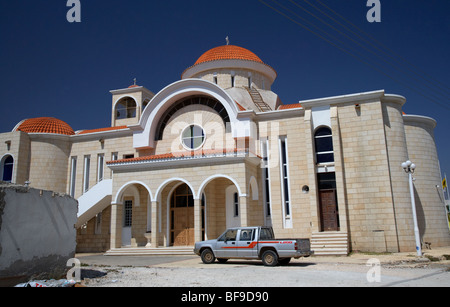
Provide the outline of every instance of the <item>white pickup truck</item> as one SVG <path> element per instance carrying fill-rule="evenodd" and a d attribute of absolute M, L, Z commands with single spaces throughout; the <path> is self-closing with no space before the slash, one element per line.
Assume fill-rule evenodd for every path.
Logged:
<path fill-rule="evenodd" d="M 195 243 L 194 253 L 200 256 L 204 264 L 212 264 L 217 259 L 220 263 L 224 263 L 229 259 L 261 259 L 265 266 L 275 266 L 278 264 L 284 265 L 289 263 L 292 258 L 308 257 L 314 253 L 310 249 L 310 239 L 275 239 L 272 227 L 239 227 L 237 228 L 231 228 L 225 231 L 218 239 L 199 242 Z"/>

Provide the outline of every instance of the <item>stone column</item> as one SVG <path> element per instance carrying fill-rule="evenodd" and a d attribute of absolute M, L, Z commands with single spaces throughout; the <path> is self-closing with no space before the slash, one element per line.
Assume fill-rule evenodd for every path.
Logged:
<path fill-rule="evenodd" d="M 348 219 L 347 212 L 348 210 L 346 201 L 347 197 L 346 198 L 345 180 L 343 160 L 342 146 L 338 113 L 338 108 L 334 105 L 331 109 L 331 121 L 335 162 L 335 169 L 337 192 L 337 201 L 339 209 L 340 231 L 344 232 L 348 232 Z"/>
<path fill-rule="evenodd" d="M 111 227 L 110 248 L 112 249 L 117 248 L 121 248 L 122 244 L 122 237 L 123 215 L 123 204 L 117 203 L 115 204 L 111 204 Z"/>
<path fill-rule="evenodd" d="M 249 202 L 247 198 L 247 196 L 240 196 L 239 199 L 239 211 L 241 222 L 241 227 L 246 227 L 251 225 L 248 225 L 249 217 Z"/>
<path fill-rule="evenodd" d="M 151 211 L 152 209 L 151 220 L 152 220 L 151 225 L 152 236 L 151 243 L 153 248 L 155 248 L 159 247 L 159 203 L 156 201 L 152 201 L 151 204 Z"/>
<path fill-rule="evenodd" d="M 201 200 L 199 199 L 194 199 L 194 238 L 195 242 L 198 242 L 203 240 L 202 235 L 202 215 Z"/>
<path fill-rule="evenodd" d="M 316 171 L 314 143 L 314 129 L 312 123 L 312 113 L 310 109 L 305 111 L 304 119 L 306 123 L 304 132 L 305 136 L 306 158 L 307 162 L 309 194 L 310 196 L 310 210 L 312 226 L 311 229 L 313 233 L 320 231 L 320 225 L 319 202 L 318 187 L 316 183 L 317 176 Z"/>

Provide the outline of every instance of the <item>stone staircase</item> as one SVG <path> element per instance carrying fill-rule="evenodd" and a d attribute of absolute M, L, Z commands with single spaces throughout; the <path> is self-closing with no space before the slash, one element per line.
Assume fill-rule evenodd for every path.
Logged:
<path fill-rule="evenodd" d="M 347 256 L 349 253 L 349 247 L 348 234 L 345 232 L 316 232 L 312 233 L 311 244 L 311 248 L 314 252 L 314 255 L 319 255 Z"/>
<path fill-rule="evenodd" d="M 178 255 L 195 255 L 193 251 L 194 247 L 190 246 L 184 247 L 169 247 L 155 248 L 135 247 L 137 248 L 131 247 L 126 247 L 122 248 L 112 249 L 108 251 L 103 255 L 107 256 L 162 256 L 173 255 L 171 256 Z"/>
<path fill-rule="evenodd" d="M 271 107 L 266 103 L 264 101 L 257 89 L 245 87 L 246 88 L 254 103 L 261 113 L 262 112 L 272 111 Z"/>

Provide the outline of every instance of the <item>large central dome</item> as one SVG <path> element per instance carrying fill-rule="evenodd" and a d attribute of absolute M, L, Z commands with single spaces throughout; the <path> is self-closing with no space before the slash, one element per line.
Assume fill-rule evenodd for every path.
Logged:
<path fill-rule="evenodd" d="M 220 46 L 212 49 L 206 52 L 198 59 L 194 65 L 196 65 L 207 62 L 219 60 L 245 60 L 257 62 L 264 64 L 262 60 L 255 54 L 249 50 L 238 46 L 230 45 L 223 45 L 225 46 Z"/>
<path fill-rule="evenodd" d="M 220 80 L 220 74 L 224 74 L 226 70 L 230 76 L 235 75 L 238 80 L 238 75 L 242 73 L 241 77 L 247 80 L 251 75 L 254 80 L 261 80 L 255 82 L 262 82 L 261 78 L 256 77 L 257 73 L 267 79 L 264 86 L 259 84 L 259 88 L 264 87 L 269 88 L 276 78 L 277 74 L 273 68 L 262 61 L 261 58 L 251 51 L 245 48 L 233 45 L 225 45 L 210 49 L 201 55 L 196 62 L 182 73 L 182 79 L 191 78 L 204 78 L 208 75 L 211 75 L 208 80 L 212 81 L 213 75 L 217 75 Z M 234 85 L 226 85 L 222 84 L 224 88 L 230 87 L 234 87 Z M 248 84 L 249 81 L 244 81 Z"/>

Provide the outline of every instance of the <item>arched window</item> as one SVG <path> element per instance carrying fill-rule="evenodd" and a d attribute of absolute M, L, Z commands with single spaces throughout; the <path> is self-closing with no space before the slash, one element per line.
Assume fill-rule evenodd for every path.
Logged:
<path fill-rule="evenodd" d="M 155 141 L 162 140 L 164 131 L 171 118 L 176 112 L 185 107 L 192 105 L 201 105 L 206 106 L 212 109 L 217 112 L 222 119 L 226 127 L 232 127 L 226 124 L 230 122 L 230 118 L 225 107 L 217 100 L 210 97 L 200 96 L 191 96 L 177 102 L 170 107 L 161 118 L 161 119 L 158 125 Z"/>
<path fill-rule="evenodd" d="M 1 167 L 2 169 L 2 181 L 7 182 L 11 182 L 12 180 L 13 170 L 14 164 L 14 160 L 12 156 L 7 156 L 3 159 Z"/>
<path fill-rule="evenodd" d="M 133 98 L 127 97 L 122 99 L 117 103 L 116 108 L 116 119 L 120 119 L 135 118 L 136 116 L 137 107 L 136 103 Z"/>
<path fill-rule="evenodd" d="M 314 137 L 315 143 L 316 163 L 329 163 L 334 162 L 334 152 L 333 145 L 332 132 L 330 128 L 326 127 L 320 127 L 316 132 Z"/>

